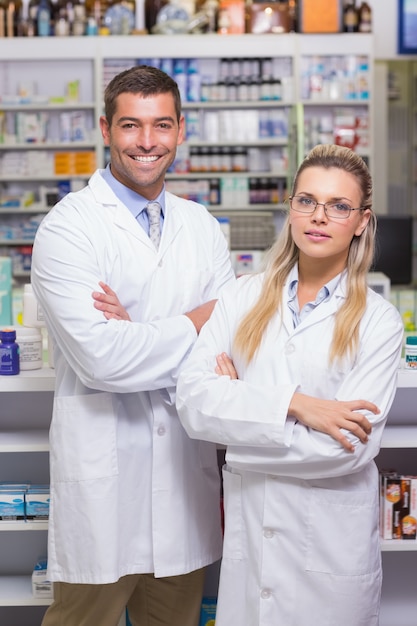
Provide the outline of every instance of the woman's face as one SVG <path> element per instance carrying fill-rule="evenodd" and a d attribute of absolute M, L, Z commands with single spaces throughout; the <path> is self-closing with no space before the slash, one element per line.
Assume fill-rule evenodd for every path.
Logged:
<path fill-rule="evenodd" d="M 329 203 L 341 204 L 354 208 L 360 208 L 362 199 L 360 187 L 355 177 L 351 174 L 339 168 L 308 167 L 299 176 L 296 189 L 294 195 L 305 197 L 307 203 L 315 200 L 318 204 L 314 212 L 309 214 L 301 213 L 291 209 L 289 217 L 293 239 L 299 249 L 300 261 L 307 260 L 311 262 L 327 260 L 337 272 L 342 271 L 346 264 L 350 245 L 353 237 L 361 235 L 370 218 L 370 210 L 360 211 L 351 211 L 347 218 L 339 219 L 327 216 L 322 204 Z"/>

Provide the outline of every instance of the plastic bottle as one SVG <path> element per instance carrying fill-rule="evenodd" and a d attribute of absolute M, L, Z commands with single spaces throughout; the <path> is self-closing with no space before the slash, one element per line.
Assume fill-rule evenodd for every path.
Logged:
<path fill-rule="evenodd" d="M 343 26 L 345 32 L 357 32 L 359 23 L 359 16 L 358 11 L 356 5 L 356 0 L 348 0 L 344 7 L 343 16 Z"/>
<path fill-rule="evenodd" d="M 23 302 L 23 325 L 30 327 L 41 328 L 46 326 L 42 309 L 38 304 L 35 296 L 33 292 L 32 286 L 30 283 L 24 285 Z"/>
<path fill-rule="evenodd" d="M 20 371 L 40 369 L 43 367 L 43 341 L 41 329 L 38 328 L 19 326 L 16 330 L 16 336 L 19 348 Z"/>
<path fill-rule="evenodd" d="M 417 336 L 410 336 L 406 338 L 405 353 L 405 369 L 411 369 L 417 372 Z"/>
<path fill-rule="evenodd" d="M 16 330 L 8 328 L 0 331 L 0 375 L 18 375 L 20 371 L 19 346 L 16 342 Z"/>
<path fill-rule="evenodd" d="M 49 0 L 40 0 L 38 7 L 37 16 L 37 36 L 49 36 L 51 33 L 51 5 Z"/>

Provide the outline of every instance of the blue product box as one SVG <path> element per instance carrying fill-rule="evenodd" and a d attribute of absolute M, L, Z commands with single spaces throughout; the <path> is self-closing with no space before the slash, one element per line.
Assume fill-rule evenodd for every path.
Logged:
<path fill-rule="evenodd" d="M 208 597 L 203 597 L 202 601 L 200 617 L 199 626 L 214 626 L 215 622 L 217 603 L 217 597 L 206 596 Z"/>
<path fill-rule="evenodd" d="M 10 487 L 4 486 L 0 488 L 0 521 L 24 521 L 25 517 L 25 513 L 24 498 L 25 490 L 24 488 L 9 486 Z"/>
<path fill-rule="evenodd" d="M 48 485 L 33 485 L 25 492 L 25 507 L 26 521 L 32 522 L 48 520 L 49 516 L 50 496 L 50 489 Z"/>

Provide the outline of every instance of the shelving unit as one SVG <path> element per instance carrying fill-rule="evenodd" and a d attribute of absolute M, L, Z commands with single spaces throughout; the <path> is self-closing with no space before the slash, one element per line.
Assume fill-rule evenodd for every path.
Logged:
<path fill-rule="evenodd" d="M 0 377 L 0 392 L 2 411 L 0 422 L 0 470 L 5 479 L 17 481 L 24 480 L 30 470 L 33 480 L 47 482 L 48 461 L 48 438 L 47 433 L 51 414 L 54 383 L 54 370 L 44 367 L 43 369 L 23 372 L 18 376 Z M 31 593 L 30 574 L 34 561 L 46 548 L 47 523 L 1 522 L 0 527 L 0 550 L 2 557 L 0 564 L 0 623 L 8 623 L 11 613 L 24 616 L 26 626 L 36 626 L 49 601 L 41 599 L 35 600 Z M 417 612 L 417 599 L 413 585 L 416 562 L 417 541 L 386 540 L 381 542 L 384 576 L 380 626 L 415 626 L 415 616 Z M 400 471 L 411 473 L 416 471 L 415 452 L 417 445 L 417 415 L 414 419 L 413 408 L 417 391 L 417 373 L 400 368 L 398 379 L 398 389 L 383 438 L 381 451 L 377 461 L 379 467 L 394 466 Z M 35 473 L 33 468 L 43 465 Z"/>
<path fill-rule="evenodd" d="M 417 611 L 417 597 L 415 591 L 415 581 L 417 541 L 395 540 L 383 540 L 381 544 L 383 569 L 383 581 L 380 626 L 415 626 Z M 393 468 L 403 474 L 417 474 L 416 456 L 417 440 L 417 415 L 415 411 L 417 388 L 417 373 L 401 368 L 398 375 L 397 392 L 394 400 L 383 436 L 381 450 L 376 460 L 379 468 Z"/>
<path fill-rule="evenodd" d="M 175 60 L 196 60 L 202 77 L 219 78 L 221 59 L 270 61 L 273 75 L 282 81 L 281 99 L 277 100 L 226 99 L 215 101 L 190 101 L 183 97 L 183 108 L 187 121 L 194 112 L 200 124 L 201 136 L 190 136 L 186 144 L 189 149 L 245 148 L 250 154 L 247 171 L 190 171 L 187 167 L 167 174 L 167 187 L 182 184 L 183 195 L 187 195 L 186 184 L 192 198 L 200 180 L 204 189 L 202 201 L 215 213 L 229 214 L 240 211 L 256 217 L 257 211 L 269 211 L 273 222 L 276 210 L 282 208 L 292 176 L 304 152 L 303 135 L 305 120 L 309 121 L 330 115 L 338 108 L 365 114 L 370 122 L 373 117 L 372 83 L 373 79 L 373 36 L 363 34 L 309 35 L 290 33 L 277 35 L 195 35 L 184 37 L 158 35 L 94 37 L 3 39 L 0 54 L 0 93 L 9 95 L 9 101 L 0 104 L 0 110 L 7 114 L 21 112 L 45 112 L 51 117 L 50 134 L 45 143 L 37 144 L 0 145 L 0 160 L 10 152 L 33 151 L 36 156 L 50 153 L 94 151 L 97 167 L 105 166 L 106 156 L 98 126 L 103 104 L 103 89 L 111 74 L 136 63 Z M 305 97 L 303 71 L 306 59 L 317 57 L 338 64 L 345 58 L 353 59 L 366 58 L 368 65 L 369 98 L 363 100 L 344 97 L 341 91 L 336 99 Z M 256 115 L 281 115 L 288 126 L 281 135 L 265 137 L 260 133 L 247 139 L 239 130 L 225 137 L 231 127 L 229 122 L 216 137 L 209 131 L 203 132 L 208 117 L 247 114 L 252 111 Z M 70 185 L 84 184 L 89 174 L 73 175 L 29 172 L 22 176 L 9 171 L 5 176 L 0 169 L 0 189 L 51 187 L 56 187 L 65 180 Z M 89 138 L 82 142 L 70 141 L 60 142 L 59 116 L 66 111 L 83 112 L 88 119 Z M 37 213 L 41 215 L 50 208 L 39 200 L 36 206 L 29 209 L 0 208 L 0 223 Z M 250 178 L 267 187 L 273 182 L 275 191 L 272 202 L 254 200 L 249 188 Z M 35 84 L 37 88 L 37 102 L 28 104 L 13 104 L 13 98 L 23 87 Z M 0 248 L 10 249 L 15 257 L 19 252 L 19 246 L 31 246 L 34 238 L 5 240 L 0 238 Z M 65 95 L 68 83 L 79 78 L 79 98 L 77 102 L 55 102 Z M 370 131 L 369 147 L 361 152 L 373 164 L 373 139 Z M 17 266 L 14 275 L 18 279 L 28 279 L 28 269 Z M 254 167 L 255 155 L 261 163 L 259 168 Z"/>

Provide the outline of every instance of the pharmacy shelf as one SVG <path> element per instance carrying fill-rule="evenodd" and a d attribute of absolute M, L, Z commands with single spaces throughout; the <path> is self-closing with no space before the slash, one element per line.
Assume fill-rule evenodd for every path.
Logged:
<path fill-rule="evenodd" d="M 400 552 L 402 551 L 406 552 L 413 551 L 417 551 L 417 540 L 381 540 L 381 550 L 385 552 Z"/>
<path fill-rule="evenodd" d="M 386 449 L 389 448 L 394 449 L 417 448 L 417 418 L 416 421 L 416 425 L 386 425 L 382 438 L 381 447 Z"/>
<path fill-rule="evenodd" d="M 27 174 L 23 176 L 12 175 L 6 176 L 0 175 L 0 182 L 10 183 L 11 182 L 37 181 L 41 181 L 78 180 L 85 180 L 90 179 L 91 173 L 87 174 L 67 174 L 63 175 L 49 174 L 41 175 L 31 174 Z"/>
<path fill-rule="evenodd" d="M 272 109 L 289 107 L 293 106 L 294 102 L 282 100 L 274 100 L 257 100 L 235 101 L 226 101 L 222 100 L 210 101 L 187 101 L 182 103 L 182 110 L 205 109 Z"/>
<path fill-rule="evenodd" d="M 227 178 L 231 177 L 236 178 L 241 178 L 245 179 L 254 177 L 255 178 L 280 178 L 285 177 L 289 174 L 286 172 L 252 172 L 247 171 L 243 172 L 227 172 L 212 171 L 208 172 L 194 172 L 172 173 L 166 173 L 166 180 L 187 179 L 198 179 Z"/>
<path fill-rule="evenodd" d="M 49 452 L 49 447 L 48 430 L 39 430 L 2 431 L 0 438 L 0 453 L 41 452 Z"/>
<path fill-rule="evenodd" d="M 3 102 L 0 96 L 0 111 L 22 112 L 33 111 L 63 111 L 70 110 L 68 111 L 81 110 L 94 110 L 96 105 L 92 102 L 88 103 L 76 102 L 52 103 L 46 102 L 37 102 L 25 103 L 7 104 Z"/>
<path fill-rule="evenodd" d="M 201 147 L 249 147 L 253 146 L 258 147 L 288 146 L 288 137 L 279 138 L 270 137 L 268 138 L 258 138 L 251 141 L 229 141 L 229 140 L 218 142 L 213 142 L 194 139 L 187 140 L 186 145 L 190 147 L 196 146 Z"/>
<path fill-rule="evenodd" d="M 24 532 L 33 531 L 46 531 L 48 528 L 48 522 L 46 521 L 31 522 L 19 521 L 0 521 L 0 532 L 11 532 L 26 531 Z"/>
<path fill-rule="evenodd" d="M 19 375 L 9 376 L 0 376 L 0 392 L 19 392 L 42 392 L 46 391 L 50 392 L 54 391 L 55 379 L 55 374 L 54 369 L 44 366 L 43 368 L 35 370 L 21 371 Z"/>
<path fill-rule="evenodd" d="M 32 594 L 32 589 L 31 576 L 0 576 L 0 606 L 49 606 L 53 600 L 45 598 L 34 598 Z"/>
<path fill-rule="evenodd" d="M 400 369 L 399 369 L 398 373 L 397 388 L 417 388 L 417 372 L 412 370 L 407 369 L 402 365 Z"/>
<path fill-rule="evenodd" d="M 35 214 L 49 211 L 50 208 L 38 203 L 31 205 L 27 207 L 4 207 L 0 208 L 0 215 L 8 215 L 13 214 L 21 216 L 26 216 L 31 214 Z"/>
<path fill-rule="evenodd" d="M 74 141 L 72 142 L 31 142 L 15 144 L 0 144 L 0 151 L 7 151 L 11 152 L 16 151 L 49 150 L 58 150 L 63 151 L 77 149 L 95 149 L 97 144 L 93 141 Z"/>

